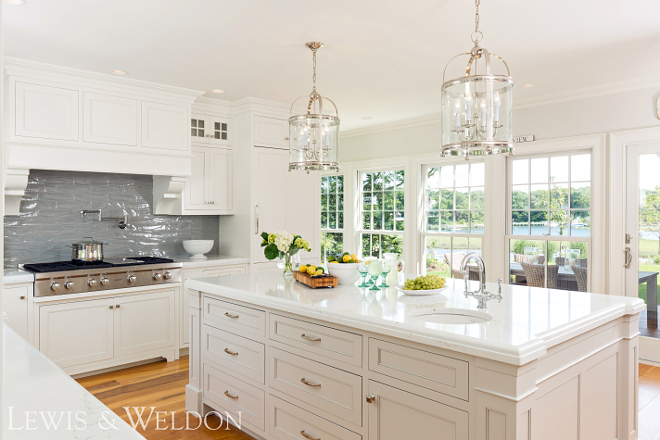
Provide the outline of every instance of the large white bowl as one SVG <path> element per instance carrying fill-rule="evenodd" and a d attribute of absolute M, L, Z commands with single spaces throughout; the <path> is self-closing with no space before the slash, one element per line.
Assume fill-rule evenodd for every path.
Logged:
<path fill-rule="evenodd" d="M 205 259 L 206 258 L 205 254 L 212 250 L 214 244 L 214 240 L 183 240 L 183 246 L 187 253 L 192 254 L 191 258 Z"/>
<path fill-rule="evenodd" d="M 357 263 L 327 263 L 328 274 L 338 277 L 338 284 L 343 285 L 350 285 L 354 283 L 360 279 L 360 275 L 357 269 Z"/>

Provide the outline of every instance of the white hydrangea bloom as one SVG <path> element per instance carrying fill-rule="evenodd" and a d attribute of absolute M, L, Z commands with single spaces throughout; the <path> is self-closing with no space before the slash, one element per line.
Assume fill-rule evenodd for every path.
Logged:
<path fill-rule="evenodd" d="M 277 247 L 279 251 L 284 253 L 288 252 L 291 245 L 293 241 L 293 235 L 288 233 L 285 231 L 279 231 L 275 233 L 275 240 L 274 242 Z"/>

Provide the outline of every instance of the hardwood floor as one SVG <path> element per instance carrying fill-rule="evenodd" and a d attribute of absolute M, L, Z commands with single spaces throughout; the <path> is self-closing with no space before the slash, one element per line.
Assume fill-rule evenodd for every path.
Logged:
<path fill-rule="evenodd" d="M 160 427 L 165 429 L 157 430 L 157 422 L 155 412 L 144 430 L 139 424 L 136 430 L 148 439 L 158 439 L 173 440 L 184 439 L 188 440 L 207 439 L 240 440 L 252 440 L 254 439 L 231 425 L 228 431 L 225 422 L 219 430 L 220 420 L 217 416 L 207 417 L 207 428 L 204 424 L 198 429 L 185 430 L 186 422 L 184 388 L 188 381 L 188 356 L 169 363 L 162 361 L 108 373 L 77 379 L 80 384 L 129 424 L 133 426 L 124 407 L 147 407 L 142 417 L 146 419 L 151 407 L 156 407 L 155 411 L 164 411 L 168 413 L 166 419 L 161 415 Z M 194 428 L 200 423 L 195 417 L 189 416 L 189 427 Z M 131 410 L 132 420 L 137 421 L 135 411 Z M 172 430 L 172 426 L 185 429 Z M 176 411 L 172 421 L 171 411 Z"/>
<path fill-rule="evenodd" d="M 184 388 L 188 380 L 188 357 L 183 357 L 179 360 L 169 363 L 164 361 L 79 379 L 77 381 L 123 419 L 131 424 L 129 417 L 124 407 L 146 407 L 147 414 L 151 407 L 156 407 L 156 411 L 175 411 L 174 424 L 176 428 L 184 427 L 186 423 Z M 639 374 L 640 378 L 639 397 L 639 440 L 660 440 L 660 420 L 657 416 L 660 412 L 660 367 L 654 367 L 640 363 Z M 251 440 L 253 438 L 232 427 L 227 431 L 224 423 L 221 429 L 215 430 L 219 425 L 220 421 L 218 417 L 209 417 L 207 423 L 210 429 L 203 425 L 197 430 L 172 430 L 172 420 L 170 413 L 167 418 L 160 426 L 169 428 L 164 430 L 157 430 L 155 414 L 144 430 L 139 424 L 136 430 L 148 439 L 162 439 L 169 440 L 182 439 L 191 440 L 206 439 Z M 197 419 L 190 417 L 190 427 L 197 427 Z M 134 411 L 132 420 L 137 420 Z"/>

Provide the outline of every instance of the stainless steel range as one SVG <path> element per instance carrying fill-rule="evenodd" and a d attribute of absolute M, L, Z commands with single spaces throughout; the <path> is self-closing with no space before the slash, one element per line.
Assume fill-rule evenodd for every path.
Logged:
<path fill-rule="evenodd" d="M 70 261 L 49 263 L 25 264 L 22 268 L 35 274 L 34 297 L 75 294 L 147 286 L 154 286 L 181 282 L 181 271 L 183 263 L 174 263 L 171 259 L 141 256 L 132 258 L 108 259 L 101 262 L 87 263 L 75 263 Z"/>

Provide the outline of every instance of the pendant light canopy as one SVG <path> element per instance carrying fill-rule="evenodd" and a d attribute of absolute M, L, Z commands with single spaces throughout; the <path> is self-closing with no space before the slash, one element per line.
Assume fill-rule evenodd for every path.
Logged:
<path fill-rule="evenodd" d="M 339 170 L 338 153 L 338 139 L 340 122 L 336 106 L 329 98 L 323 97 L 316 91 L 316 53 L 324 45 L 319 42 L 310 42 L 305 45 L 313 52 L 313 88 L 309 96 L 301 96 L 292 104 L 289 122 L 289 143 L 290 157 L 289 170 Z M 294 107 L 301 98 L 307 98 L 307 113 L 298 115 L 292 115 Z"/>
<path fill-rule="evenodd" d="M 479 8 L 480 0 L 475 0 L 476 11 L 475 18 L 475 29 L 471 36 L 474 46 L 470 52 L 457 55 L 451 59 L 444 69 L 442 91 L 442 155 L 463 156 L 478 156 L 513 152 L 512 120 L 512 94 L 514 82 L 507 64 L 503 58 L 491 53 L 479 45 L 484 36 L 479 29 Z M 444 79 L 450 64 L 456 59 L 465 56 L 469 57 L 465 70 L 465 75 L 451 80 Z M 507 75 L 494 73 L 496 63 L 504 67 L 501 71 Z"/>

